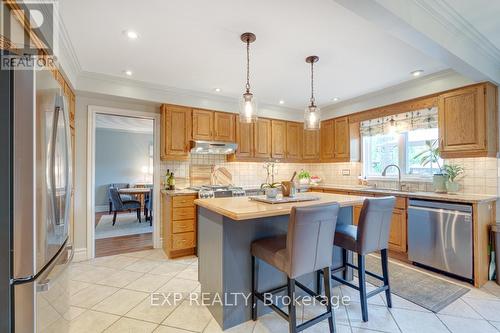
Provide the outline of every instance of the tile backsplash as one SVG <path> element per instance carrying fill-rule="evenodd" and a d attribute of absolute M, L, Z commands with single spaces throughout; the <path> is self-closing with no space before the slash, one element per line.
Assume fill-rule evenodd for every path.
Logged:
<path fill-rule="evenodd" d="M 215 167 L 223 166 L 229 170 L 233 177 L 233 184 L 240 186 L 255 186 L 265 182 L 267 173 L 262 162 L 227 162 L 225 155 L 214 155 L 192 154 L 188 161 L 174 161 L 162 162 L 160 173 L 165 174 L 167 169 L 173 171 L 177 179 L 177 186 L 182 187 L 189 186 L 189 173 L 190 165 L 211 165 Z M 500 173 L 500 167 L 497 158 L 465 158 L 463 159 L 450 159 L 445 162 L 464 166 L 465 173 L 459 180 L 461 193 L 469 193 L 497 195 L 498 181 Z M 323 179 L 323 183 L 343 185 L 357 185 L 359 177 L 362 173 L 362 163 L 356 162 L 346 163 L 278 163 L 275 181 L 288 180 L 292 175 L 294 171 L 308 170 L 312 175 L 316 175 Z M 432 182 L 403 182 L 413 191 L 432 191 Z M 378 187 L 391 188 L 396 188 L 398 182 L 375 180 L 368 182 Z"/>

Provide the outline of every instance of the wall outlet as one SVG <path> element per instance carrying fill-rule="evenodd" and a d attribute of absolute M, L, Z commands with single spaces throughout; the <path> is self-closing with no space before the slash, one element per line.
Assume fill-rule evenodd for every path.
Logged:
<path fill-rule="evenodd" d="M 344 176 L 350 176 L 350 169 L 342 169 L 341 174 Z"/>

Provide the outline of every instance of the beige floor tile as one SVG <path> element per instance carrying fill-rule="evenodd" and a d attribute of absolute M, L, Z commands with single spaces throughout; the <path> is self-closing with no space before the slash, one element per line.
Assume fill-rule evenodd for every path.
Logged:
<path fill-rule="evenodd" d="M 411 310 L 413 311 L 430 312 L 430 311 L 420 306 L 401 297 L 397 295 L 393 294 L 391 294 L 392 303 L 392 307 L 395 308 L 399 308 Z M 385 304 L 386 304 L 385 293 L 382 299 L 384 303 Z"/>
<path fill-rule="evenodd" d="M 176 278 L 180 278 L 187 279 L 191 280 L 198 281 L 198 267 L 192 267 L 190 264 L 190 266 L 182 271 L 177 275 L 176 274 Z"/>
<path fill-rule="evenodd" d="M 70 333 L 95 333 L 104 331 L 108 327 L 112 325 L 113 323 L 119 319 L 119 316 L 90 310 L 88 310 L 70 323 Z"/>
<path fill-rule="evenodd" d="M 152 260 L 168 260 L 168 258 L 163 250 L 164 249 L 154 249 L 145 257 L 143 257 Z"/>
<path fill-rule="evenodd" d="M 149 294 L 141 292 L 129 290 L 121 289 L 111 296 L 106 298 L 92 308 L 93 310 L 120 315 L 124 315 L 137 305 L 143 300 L 149 296 Z"/>
<path fill-rule="evenodd" d="M 134 290 L 146 292 L 154 292 L 159 288 L 164 285 L 174 277 L 168 276 L 149 274 L 144 274 L 144 275 L 132 282 L 125 286 L 124 288 Z"/>
<path fill-rule="evenodd" d="M 344 285 L 345 286 L 341 286 L 341 291 L 343 296 L 346 297 L 350 297 L 350 301 L 353 302 L 360 302 L 359 292 L 358 291 L 354 289 Z M 384 298 L 385 297 L 385 293 L 380 293 L 368 299 L 368 304 L 372 304 L 384 306 L 385 304 L 383 300 L 381 294 Z M 367 292 L 369 292 L 375 289 L 375 287 L 371 285 L 370 285 L 368 286 L 367 287 Z"/>
<path fill-rule="evenodd" d="M 497 321 L 500 319 L 500 301 L 496 300 L 486 299 L 464 298 L 464 301 L 468 304 L 477 312 L 483 317 L 488 320 Z"/>
<path fill-rule="evenodd" d="M 141 259 L 123 268 L 126 270 L 145 273 L 149 272 L 160 265 L 162 263 L 159 261 L 149 260 L 145 259 Z"/>
<path fill-rule="evenodd" d="M 288 322 L 275 313 L 273 312 L 260 317 L 259 318 L 254 328 L 253 333 L 284 333 L 289 332 L 289 327 Z"/>
<path fill-rule="evenodd" d="M 189 293 L 193 292 L 199 285 L 198 281 L 194 281 L 185 279 L 172 278 L 164 285 L 157 290 L 157 292 L 168 293 L 182 293 L 185 298 L 189 296 Z"/>
<path fill-rule="evenodd" d="M 461 299 L 459 299 L 449 305 L 445 308 L 441 310 L 438 314 L 449 315 L 459 317 L 475 319 L 483 319 L 473 308 L 464 301 Z"/>
<path fill-rule="evenodd" d="M 83 263 L 86 263 L 90 265 L 110 268 L 121 269 L 139 260 L 138 258 L 130 257 L 128 256 L 116 255 L 114 256 L 109 256 L 97 258 L 91 260 Z"/>
<path fill-rule="evenodd" d="M 387 332 L 400 332 L 388 308 L 384 306 L 380 306 L 372 304 L 368 304 L 368 312 L 369 318 L 368 322 L 363 322 L 362 320 L 360 303 L 355 303 L 353 302 L 346 306 L 347 311 L 349 320 L 352 327 L 362 328 L 376 330 Z"/>
<path fill-rule="evenodd" d="M 480 289 L 476 288 L 470 288 L 470 291 L 460 298 L 465 299 L 482 299 L 499 300 L 499 298 L 492 294 L 487 290 L 483 288 Z"/>
<path fill-rule="evenodd" d="M 189 302 L 185 301 L 176 308 L 166 319 L 162 324 L 169 326 L 183 329 L 198 332 L 202 332 L 204 328 L 208 325 L 209 321 L 213 318 L 211 314 L 208 309 L 204 306 L 194 305 L 190 305 Z"/>
<path fill-rule="evenodd" d="M 129 318 L 122 317 L 107 329 L 103 332 L 108 333 L 123 333 L 127 332 L 134 333 L 150 333 L 154 331 L 158 325 L 156 324 L 138 320 Z"/>
<path fill-rule="evenodd" d="M 447 327 L 452 333 L 468 333 L 472 332 L 491 333 L 498 333 L 497 329 L 487 321 L 482 319 L 460 318 L 460 317 L 444 315 L 437 315 L 441 320 Z"/>
<path fill-rule="evenodd" d="M 256 322 L 250 320 L 237 326 L 231 328 L 224 331 L 221 328 L 215 319 L 212 319 L 202 333 L 245 333 L 252 332 Z"/>
<path fill-rule="evenodd" d="M 72 306 L 70 306 L 68 310 L 63 314 L 64 319 L 70 321 L 75 319 L 80 315 L 86 311 L 86 309 Z"/>
<path fill-rule="evenodd" d="M 107 286 L 97 285 L 92 285 L 71 296 L 69 301 L 70 305 L 86 308 L 90 308 L 111 295 L 118 291 L 118 288 L 111 287 Z"/>
<path fill-rule="evenodd" d="M 305 333 L 329 333 L 329 325 L 327 321 L 325 320 L 303 331 Z M 351 328 L 348 326 L 337 324 L 336 327 L 336 333 L 351 333 Z"/>
<path fill-rule="evenodd" d="M 172 327 L 170 327 L 161 325 L 152 333 L 193 333 L 190 331 L 188 331 Z"/>
<path fill-rule="evenodd" d="M 424 312 L 414 311 L 403 309 L 390 309 L 398 325 L 404 333 L 419 333 L 423 332 L 430 333 L 437 333 L 448 332 L 447 328 L 444 325 L 437 316 L 433 313 L 428 313 Z"/>
<path fill-rule="evenodd" d="M 73 280 L 69 280 L 69 284 L 68 291 L 70 296 L 92 285 L 93 284 L 85 282 Z"/>
<path fill-rule="evenodd" d="M 143 258 L 155 252 L 154 248 L 149 250 L 138 251 L 132 252 L 121 254 L 124 256 L 132 257 L 137 258 Z"/>
<path fill-rule="evenodd" d="M 193 255 L 189 256 L 187 256 L 173 259 L 169 259 L 169 262 L 181 264 L 190 265 L 194 263 L 197 263 L 197 257 Z"/>
<path fill-rule="evenodd" d="M 96 266 L 83 264 L 77 264 L 71 266 L 69 270 L 69 276 L 70 280 L 74 280 L 86 282 L 90 283 L 94 283 L 103 279 L 119 271 L 119 270 L 112 268 Z"/>
<path fill-rule="evenodd" d="M 121 288 L 139 279 L 143 274 L 144 273 L 122 270 L 119 271 L 97 282 L 97 284 L 100 284 L 115 287 Z"/>
<path fill-rule="evenodd" d="M 40 330 L 40 333 L 66 333 L 70 332 L 70 322 L 62 318 L 61 318 L 55 322 L 48 327 Z"/>
<path fill-rule="evenodd" d="M 495 296 L 500 298 L 500 285 L 493 281 L 487 281 L 486 283 L 481 289 L 494 295 Z"/>
<path fill-rule="evenodd" d="M 170 275 L 168 276 L 176 275 L 182 271 L 187 268 L 187 265 L 178 264 L 169 262 L 161 262 L 158 266 L 151 270 L 149 273 L 153 274 L 162 275 Z"/>
<path fill-rule="evenodd" d="M 161 323 L 166 319 L 169 314 L 171 314 L 178 304 L 173 303 L 160 305 L 151 305 L 151 299 L 152 298 L 148 297 L 128 312 L 125 316 L 128 317 L 151 322 L 157 323 Z"/>

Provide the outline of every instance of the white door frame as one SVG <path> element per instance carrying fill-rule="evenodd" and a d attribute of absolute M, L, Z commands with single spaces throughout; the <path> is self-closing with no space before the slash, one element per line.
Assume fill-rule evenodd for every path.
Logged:
<path fill-rule="evenodd" d="M 88 105 L 88 112 L 87 159 L 87 252 L 87 258 L 91 259 L 95 257 L 95 165 L 95 133 L 96 115 L 101 114 L 114 115 L 150 119 L 154 120 L 154 147 L 153 196 L 155 199 L 153 202 L 153 211 L 155 215 L 153 219 L 153 248 L 161 248 L 160 227 L 160 207 L 159 203 L 160 193 L 160 174 L 159 170 L 160 166 L 160 115 L 155 113 L 99 106 L 95 105 Z"/>

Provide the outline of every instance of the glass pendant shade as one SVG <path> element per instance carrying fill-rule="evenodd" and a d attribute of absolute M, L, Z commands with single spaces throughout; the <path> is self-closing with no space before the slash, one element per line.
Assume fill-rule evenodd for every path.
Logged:
<path fill-rule="evenodd" d="M 241 123 L 249 123 L 256 122 L 258 118 L 257 106 L 257 102 L 253 94 L 249 93 L 245 93 L 242 97 L 239 104 L 239 119 Z"/>
<path fill-rule="evenodd" d="M 320 128 L 320 121 L 321 117 L 320 108 L 314 105 L 310 105 L 305 109 L 304 118 L 304 129 L 307 130 L 319 130 Z"/>

